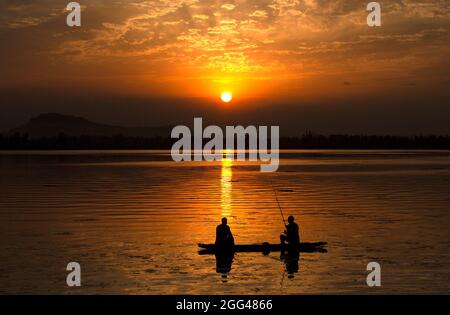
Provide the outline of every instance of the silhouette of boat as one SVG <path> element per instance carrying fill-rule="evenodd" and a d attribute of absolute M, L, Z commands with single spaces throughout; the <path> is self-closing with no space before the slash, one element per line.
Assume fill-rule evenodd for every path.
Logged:
<path fill-rule="evenodd" d="M 235 252 L 259 252 L 263 253 L 276 252 L 288 251 L 289 249 L 287 245 L 279 244 L 261 243 L 263 244 L 250 244 L 234 245 L 233 250 Z M 304 242 L 299 244 L 298 249 L 299 252 L 317 252 L 326 253 L 327 251 L 326 247 L 327 243 L 325 242 Z M 222 252 L 222 248 L 216 248 L 216 244 L 203 244 L 201 243 L 197 245 L 203 249 L 199 251 L 199 255 L 213 254 L 217 252 Z"/>

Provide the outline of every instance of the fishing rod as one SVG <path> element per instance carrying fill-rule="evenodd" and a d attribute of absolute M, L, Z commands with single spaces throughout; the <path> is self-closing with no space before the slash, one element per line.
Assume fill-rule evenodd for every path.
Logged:
<path fill-rule="evenodd" d="M 276 191 L 276 190 L 273 185 L 271 180 L 269 176 L 269 181 L 274 192 L 275 197 L 278 207 L 280 211 L 281 216 L 284 224 L 286 227 L 286 223 L 284 215 L 280 204 L 278 198 Z"/>

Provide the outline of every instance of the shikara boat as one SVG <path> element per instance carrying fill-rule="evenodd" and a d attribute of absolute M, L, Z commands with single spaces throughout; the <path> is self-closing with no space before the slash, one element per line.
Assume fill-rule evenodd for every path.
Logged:
<path fill-rule="evenodd" d="M 231 251 L 234 252 L 259 252 L 264 253 L 275 252 L 288 251 L 289 249 L 288 245 L 278 244 L 263 243 L 261 244 L 248 244 L 234 245 Z M 325 242 L 303 242 L 298 245 L 298 252 L 319 252 L 323 253 L 327 252 L 326 245 L 328 244 Z M 197 245 L 202 248 L 198 253 L 202 255 L 209 254 L 215 254 L 216 252 L 220 252 L 223 250 L 220 248 L 216 248 L 216 244 L 203 244 L 201 243 Z M 230 251 L 230 247 L 225 250 Z"/>

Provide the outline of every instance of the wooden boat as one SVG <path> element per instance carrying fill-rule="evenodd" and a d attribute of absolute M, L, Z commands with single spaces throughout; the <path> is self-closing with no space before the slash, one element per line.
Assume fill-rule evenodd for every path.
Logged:
<path fill-rule="evenodd" d="M 250 244 L 234 245 L 233 252 L 259 252 L 264 253 L 275 252 L 288 251 L 288 245 L 263 243 L 261 244 Z M 326 245 L 328 244 L 325 242 L 304 242 L 299 244 L 298 249 L 299 252 L 319 252 L 323 253 L 327 252 Z M 201 244 L 201 243 L 197 245 L 203 249 L 198 252 L 202 255 L 208 254 L 212 254 L 216 253 L 216 244 Z M 219 252 L 222 252 L 222 249 L 219 249 Z M 230 251 L 229 249 L 226 251 Z"/>

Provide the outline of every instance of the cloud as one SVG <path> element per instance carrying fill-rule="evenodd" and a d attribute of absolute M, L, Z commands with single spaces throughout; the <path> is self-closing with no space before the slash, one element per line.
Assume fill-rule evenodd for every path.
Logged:
<path fill-rule="evenodd" d="M 172 76 L 175 70 L 199 74 L 216 73 L 266 77 L 269 72 L 272 77 L 300 78 L 328 73 L 368 73 L 386 71 L 400 75 L 406 71 L 411 73 L 420 68 L 439 67 L 441 62 L 445 62 L 449 49 L 450 12 L 447 1 L 392 0 L 382 2 L 382 28 L 367 28 L 365 4 L 358 0 L 166 0 L 155 1 L 133 0 L 91 0 L 83 2 L 82 27 L 78 29 L 70 29 L 65 26 L 65 7 L 57 0 L 32 1 L 18 0 L 0 4 L 2 15 L 0 19 L 0 38 L 12 46 L 2 55 L 11 59 L 13 50 L 17 52 L 15 58 L 29 59 L 31 50 L 37 63 L 44 57 L 54 63 L 72 63 L 80 65 L 109 65 L 127 64 L 132 71 L 141 72 L 144 64 L 161 78 Z M 8 64 L 7 58 L 1 62 Z"/>

